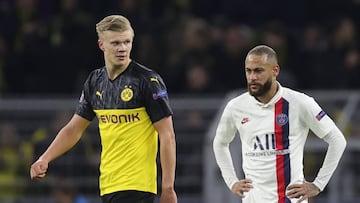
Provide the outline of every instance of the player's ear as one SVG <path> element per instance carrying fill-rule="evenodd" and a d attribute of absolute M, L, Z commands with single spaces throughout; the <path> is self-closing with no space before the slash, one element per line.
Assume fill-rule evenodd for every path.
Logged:
<path fill-rule="evenodd" d="M 99 48 L 103 51 L 105 51 L 104 47 L 103 42 L 102 40 L 98 40 L 98 44 Z"/>
<path fill-rule="evenodd" d="M 278 65 L 276 65 L 274 66 L 272 71 L 273 71 L 274 76 L 278 76 L 280 71 L 280 66 Z"/>

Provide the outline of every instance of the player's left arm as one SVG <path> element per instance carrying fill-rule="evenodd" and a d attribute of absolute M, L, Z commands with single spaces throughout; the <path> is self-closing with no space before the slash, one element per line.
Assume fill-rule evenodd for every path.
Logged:
<path fill-rule="evenodd" d="M 321 139 L 328 143 L 328 147 L 324 161 L 322 166 L 317 175 L 316 179 L 311 183 L 306 181 L 301 184 L 294 184 L 289 186 L 287 194 L 289 198 L 295 198 L 301 196 L 301 198 L 297 201 L 300 202 L 314 196 L 318 195 L 325 187 L 329 181 L 335 170 L 341 158 L 346 146 L 346 141 L 344 137 L 342 132 L 338 129 L 335 125 L 332 130 Z"/>
<path fill-rule="evenodd" d="M 328 147 L 324 161 L 322 166 L 317 175 L 317 176 L 313 182 L 321 191 L 323 190 L 329 181 L 337 166 L 341 158 L 346 146 L 346 140 L 343 134 L 339 129 L 338 127 L 334 126 L 334 128 L 324 137 L 323 138 L 324 141 L 328 143 Z"/>
<path fill-rule="evenodd" d="M 317 136 L 325 141 L 328 145 L 326 155 L 323 164 L 318 173 L 313 183 L 315 185 L 322 191 L 325 188 L 334 172 L 341 158 L 346 146 L 346 142 L 345 138 L 343 134 L 331 118 L 320 106 L 313 98 L 308 98 L 301 101 L 307 101 L 302 109 L 305 109 L 305 112 L 303 112 L 304 118 L 310 128 Z"/>
<path fill-rule="evenodd" d="M 174 188 L 175 175 L 176 163 L 176 141 L 175 136 L 172 119 L 172 115 L 167 117 L 163 118 L 158 121 L 154 123 L 154 126 L 157 131 L 159 135 L 160 145 L 160 159 L 162 171 L 162 192 L 160 200 L 161 203 L 177 203 L 177 197 Z"/>

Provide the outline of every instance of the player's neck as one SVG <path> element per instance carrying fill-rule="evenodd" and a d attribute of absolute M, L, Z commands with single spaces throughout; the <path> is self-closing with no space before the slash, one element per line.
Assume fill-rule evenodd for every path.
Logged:
<path fill-rule="evenodd" d="M 118 77 L 121 73 L 125 71 L 129 65 L 131 61 L 130 59 L 129 61 L 121 65 L 106 65 L 106 67 L 109 79 L 112 80 L 113 80 Z"/>

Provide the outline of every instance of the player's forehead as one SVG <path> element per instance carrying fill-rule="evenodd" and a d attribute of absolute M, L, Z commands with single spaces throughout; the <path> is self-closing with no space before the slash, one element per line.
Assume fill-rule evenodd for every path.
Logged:
<path fill-rule="evenodd" d="M 266 62 L 268 57 L 267 58 L 267 54 L 249 54 L 248 56 L 247 54 L 246 61 L 247 62 L 261 62 L 265 63 Z"/>
<path fill-rule="evenodd" d="M 262 67 L 264 68 L 265 67 L 268 65 L 269 65 L 266 54 L 259 55 L 255 54 L 251 54 L 247 56 L 245 62 L 245 68 L 250 69 L 252 69 Z"/>
<path fill-rule="evenodd" d="M 131 39 L 133 38 L 133 34 L 131 30 L 121 31 L 115 31 L 107 30 L 102 33 L 104 39 L 111 40 L 119 40 L 121 41 Z"/>

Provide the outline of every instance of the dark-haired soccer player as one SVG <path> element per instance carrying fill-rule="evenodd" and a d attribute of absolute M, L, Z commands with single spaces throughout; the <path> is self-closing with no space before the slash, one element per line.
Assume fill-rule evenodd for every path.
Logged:
<path fill-rule="evenodd" d="M 338 164 L 346 145 L 346 141 L 342 133 L 330 118 L 312 98 L 306 95 L 282 86 L 276 79 L 280 71 L 276 52 L 268 46 L 260 45 L 250 50 L 245 59 L 245 69 L 248 88 L 247 92 L 231 100 L 227 105 L 219 122 L 213 145 L 216 160 L 221 170 L 223 178 L 231 191 L 242 198 L 242 203 L 274 203 L 307 202 L 308 198 L 318 195 L 326 186 Z M 304 179 L 303 168 L 303 152 L 309 129 L 329 144 L 325 159 L 322 166 L 313 182 L 308 182 Z M 237 132 L 239 133 L 242 146 L 242 164 L 245 178 L 240 180 L 236 176 L 229 149 L 229 145 Z"/>
<path fill-rule="evenodd" d="M 100 21 L 96 26 L 99 39 L 98 44 L 104 54 L 105 66 L 91 72 L 84 85 L 80 100 L 73 118 L 59 132 L 54 140 L 48 148 L 31 167 L 30 172 L 31 178 L 43 178 L 46 174 L 49 162 L 67 151 L 79 141 L 84 131 L 96 116 L 99 121 L 99 128 L 102 146 L 100 170 L 100 193 L 103 203 L 152 203 L 157 192 L 156 175 L 157 177 L 156 158 L 158 147 L 158 137 L 160 141 L 160 159 L 162 171 L 162 187 L 160 203 L 177 203 L 177 198 L 174 188 L 176 157 L 176 143 L 172 120 L 172 111 L 169 105 L 167 90 L 161 77 L 155 72 L 134 61 L 130 57 L 134 35 L 130 22 L 125 17 L 118 15 L 111 15 Z"/>

